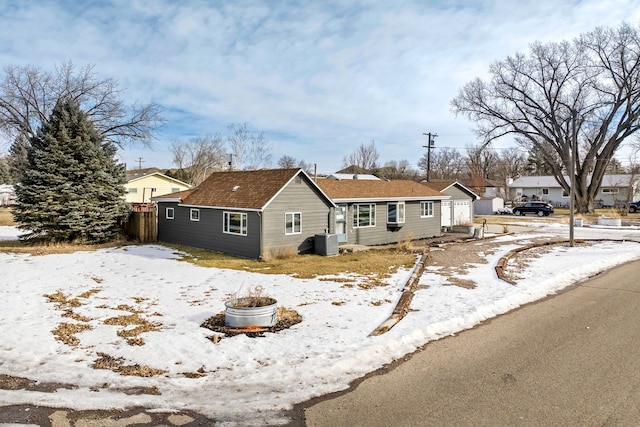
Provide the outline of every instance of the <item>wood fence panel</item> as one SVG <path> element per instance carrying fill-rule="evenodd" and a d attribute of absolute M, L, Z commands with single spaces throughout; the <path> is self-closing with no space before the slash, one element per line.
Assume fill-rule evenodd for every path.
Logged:
<path fill-rule="evenodd" d="M 140 212 L 135 211 L 130 213 L 127 223 L 126 230 L 128 237 L 131 239 L 137 240 L 144 243 L 157 241 L 157 210 Z"/>

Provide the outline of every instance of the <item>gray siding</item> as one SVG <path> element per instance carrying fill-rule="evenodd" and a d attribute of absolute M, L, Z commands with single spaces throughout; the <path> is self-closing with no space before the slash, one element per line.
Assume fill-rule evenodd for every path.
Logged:
<path fill-rule="evenodd" d="M 295 179 L 281 191 L 277 198 L 272 201 L 263 213 L 263 251 L 273 250 L 274 252 L 283 249 L 293 248 L 298 253 L 310 252 L 314 250 L 314 240 L 315 234 L 324 233 L 330 226 L 331 204 L 315 190 L 302 175 L 299 179 Z M 285 235 L 285 213 L 292 213 L 301 212 L 301 234 Z"/>
<path fill-rule="evenodd" d="M 469 194 L 462 190 L 458 188 L 455 185 L 448 188 L 444 191 L 445 194 L 451 196 L 452 201 L 453 200 L 472 200 L 472 196 L 469 195 Z"/>
<path fill-rule="evenodd" d="M 158 240 L 163 242 L 180 244 L 219 251 L 249 258 L 258 258 L 260 254 L 260 235 L 261 219 L 257 212 L 247 212 L 247 236 L 223 233 L 223 210 L 208 208 L 200 208 L 200 221 L 190 221 L 190 207 L 182 207 L 174 203 L 168 203 L 160 202 L 158 206 Z M 165 212 L 167 207 L 174 207 L 174 219 L 166 219 Z"/>
<path fill-rule="evenodd" d="M 367 245 L 374 245 L 394 243 L 408 239 L 417 240 L 441 235 L 441 204 L 440 200 L 433 200 L 434 206 L 434 217 L 420 218 L 420 201 L 411 201 L 405 202 L 405 223 L 400 227 L 394 227 L 387 224 L 387 202 L 376 203 L 376 227 L 353 228 L 353 204 L 349 204 L 347 227 L 347 243 Z"/>
<path fill-rule="evenodd" d="M 200 208 L 200 221 L 190 221 L 190 207 L 182 207 L 175 203 L 158 202 L 158 241 L 182 244 L 190 246 L 215 250 L 248 258 L 259 258 L 266 255 L 265 251 L 293 250 L 299 253 L 314 251 L 314 234 L 324 233 L 331 225 L 331 204 L 312 185 L 307 178 L 301 175 L 285 187 L 267 207 L 263 212 L 251 212 L 229 209 Z M 223 211 L 247 213 L 247 236 L 223 233 Z M 285 213 L 301 212 L 301 234 L 285 235 Z M 174 207 L 174 219 L 166 219 L 166 207 Z"/>

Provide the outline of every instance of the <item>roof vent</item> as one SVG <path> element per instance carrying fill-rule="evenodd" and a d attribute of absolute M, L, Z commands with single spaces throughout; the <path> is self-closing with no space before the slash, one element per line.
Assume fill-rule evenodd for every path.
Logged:
<path fill-rule="evenodd" d="M 232 191 L 234 191 L 234 192 L 238 190 L 240 187 L 241 186 L 237 185 L 233 187 Z"/>

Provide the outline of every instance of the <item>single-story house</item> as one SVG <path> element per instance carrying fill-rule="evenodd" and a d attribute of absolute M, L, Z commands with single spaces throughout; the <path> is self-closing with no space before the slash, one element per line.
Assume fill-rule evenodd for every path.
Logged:
<path fill-rule="evenodd" d="M 16 203 L 16 199 L 14 186 L 6 184 L 0 184 L 0 206 L 7 206 L 12 205 Z"/>
<path fill-rule="evenodd" d="M 125 184 L 126 194 L 126 201 L 129 203 L 149 203 L 152 197 L 161 196 L 166 194 L 173 193 L 189 189 L 191 185 L 174 178 L 168 176 L 159 172 L 138 174 L 132 173 L 127 174 L 127 183 Z"/>
<path fill-rule="evenodd" d="M 510 196 L 513 201 L 522 201 L 539 200 L 551 203 L 556 206 L 569 206 L 569 194 L 560 185 L 556 180 L 554 176 L 524 176 L 509 182 Z M 627 200 L 627 196 L 631 193 L 630 200 L 640 200 L 640 176 L 636 176 L 620 174 L 613 174 L 611 175 L 605 175 L 600 188 L 594 199 L 594 207 L 610 207 L 619 206 Z M 571 178 L 565 177 L 568 182 Z"/>
<path fill-rule="evenodd" d="M 450 227 L 454 225 L 472 225 L 474 217 L 474 203 L 479 197 L 471 190 L 457 181 L 433 181 L 431 182 L 423 182 L 422 184 L 430 188 L 438 191 L 450 196 L 450 200 L 443 200 L 441 210 L 441 227 Z"/>
<path fill-rule="evenodd" d="M 475 178 L 464 179 L 460 179 L 457 181 L 480 197 L 503 197 L 505 183 L 500 184 L 496 181 L 487 179 L 480 177 L 473 177 Z"/>
<path fill-rule="evenodd" d="M 351 244 L 374 245 L 393 243 L 403 240 L 428 238 L 441 235 L 440 215 L 442 201 L 450 199 L 447 195 L 410 180 L 382 180 L 328 179 L 318 179 L 317 184 L 322 190 L 336 204 L 334 219 L 330 232 L 338 235 L 338 242 Z"/>
<path fill-rule="evenodd" d="M 300 253 L 314 251 L 315 234 L 327 233 L 331 226 L 332 211 L 335 206 L 331 200 L 302 169 L 271 169 L 265 170 L 215 172 L 199 185 L 188 190 L 151 198 L 158 204 L 158 241 L 210 249 L 256 259 L 288 251 Z"/>

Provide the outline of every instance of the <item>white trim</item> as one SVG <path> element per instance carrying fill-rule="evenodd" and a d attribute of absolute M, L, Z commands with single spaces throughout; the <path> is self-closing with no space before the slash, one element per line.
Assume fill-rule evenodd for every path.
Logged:
<path fill-rule="evenodd" d="M 248 215 L 246 212 L 228 211 L 223 211 L 223 234 L 229 234 L 239 236 L 248 236 Z M 240 215 L 240 233 L 230 231 L 229 220 L 229 214 Z"/>
<path fill-rule="evenodd" d="M 387 203 L 387 224 L 404 224 L 406 216 L 406 207 L 404 201 L 391 201 Z M 396 206 L 396 221 L 389 221 L 389 208 L 392 204 Z M 402 206 L 402 208 L 399 207 Z"/>
<path fill-rule="evenodd" d="M 352 205 L 352 228 L 372 228 L 376 226 L 376 218 L 377 214 L 376 203 L 358 203 Z M 358 225 L 356 225 L 356 206 L 366 205 L 370 207 L 373 206 L 373 219 L 369 225 L 361 226 L 359 225 L 359 221 L 357 221 Z M 358 219 L 360 218 L 359 209 L 358 209 Z M 371 215 L 368 216 L 371 218 Z"/>
<path fill-rule="evenodd" d="M 435 209 L 435 205 L 434 201 L 424 200 L 420 202 L 420 218 L 433 218 L 434 216 Z M 430 208 L 431 214 L 423 215 L 423 204 L 430 204 L 431 208 L 431 210 Z"/>
<path fill-rule="evenodd" d="M 196 222 L 200 221 L 200 209 L 197 209 L 194 208 L 190 209 L 190 217 L 189 215 L 190 221 Z M 197 217 L 195 220 L 194 217 L 194 213 L 197 213 Z"/>
<path fill-rule="evenodd" d="M 336 204 L 341 203 L 352 203 L 365 204 L 369 202 L 374 203 L 382 203 L 398 201 L 402 201 L 406 202 L 411 201 L 421 201 L 430 200 L 434 201 L 445 200 L 452 198 L 448 195 L 444 195 L 442 196 L 427 196 L 405 197 L 388 197 L 372 198 L 368 197 L 364 198 L 335 198 L 333 199 Z"/>
<path fill-rule="evenodd" d="M 302 234 L 302 212 L 296 211 L 298 212 L 285 212 L 285 223 L 284 221 L 285 229 L 285 235 L 293 235 Z M 287 217 L 288 215 L 292 215 L 292 232 L 287 232 Z M 295 215 L 299 215 L 300 219 L 299 224 L 299 231 L 295 231 Z"/>
<path fill-rule="evenodd" d="M 166 207 L 165 210 L 165 219 L 171 220 L 175 219 L 175 209 L 172 207 Z M 171 212 L 171 216 L 169 216 L 169 209 Z"/>

